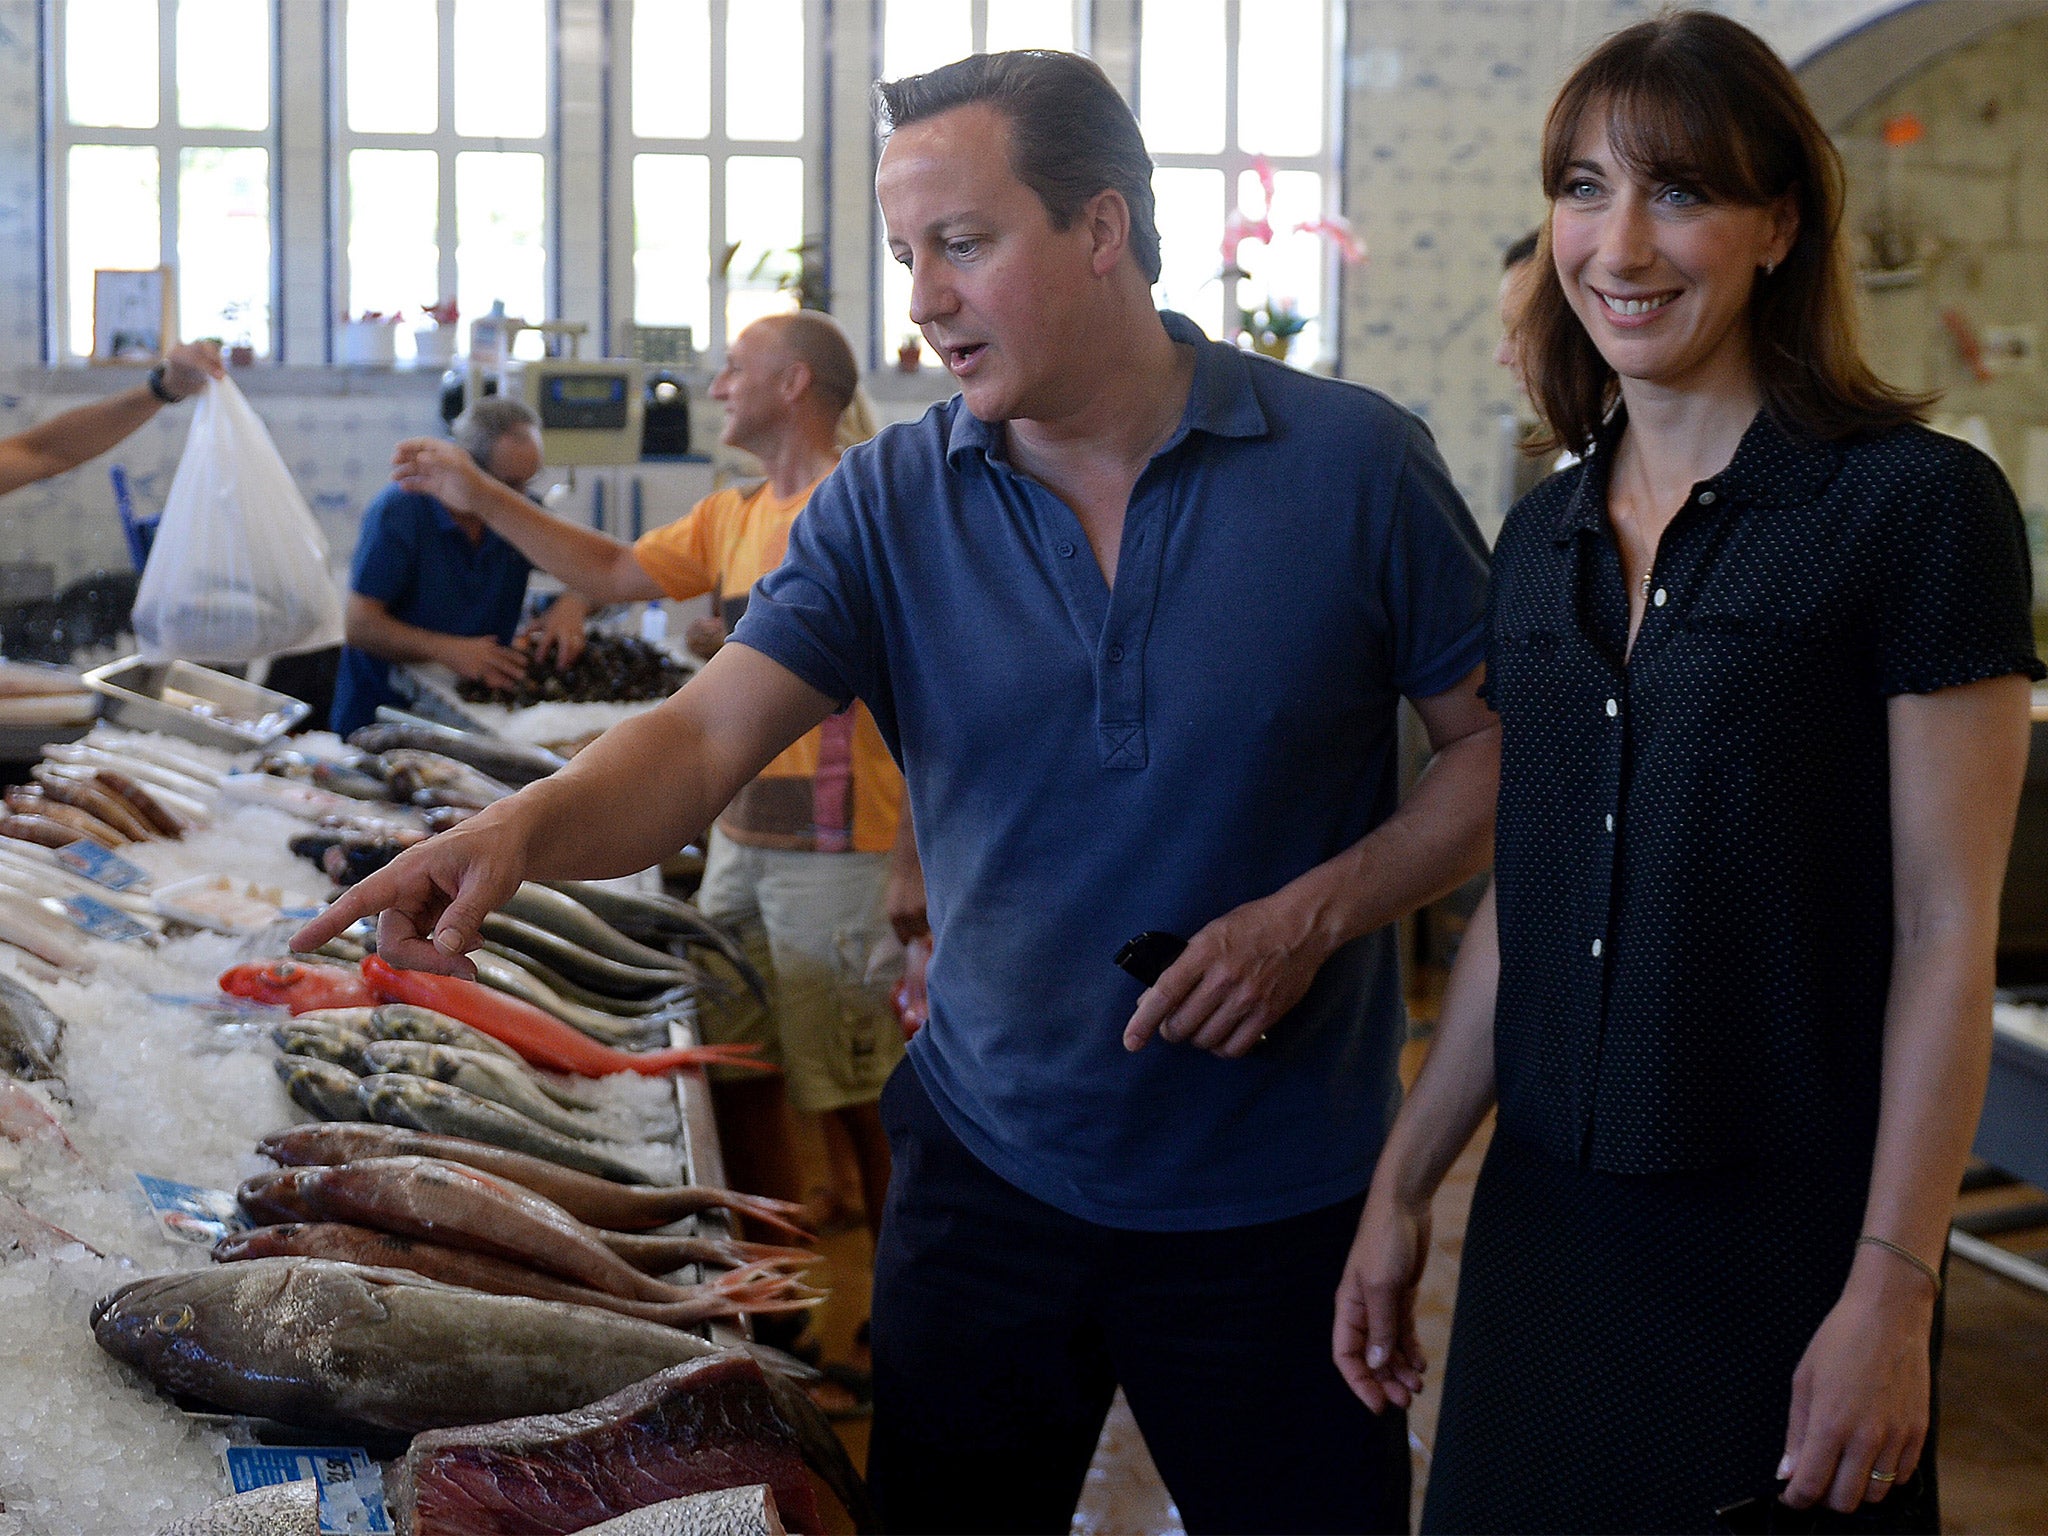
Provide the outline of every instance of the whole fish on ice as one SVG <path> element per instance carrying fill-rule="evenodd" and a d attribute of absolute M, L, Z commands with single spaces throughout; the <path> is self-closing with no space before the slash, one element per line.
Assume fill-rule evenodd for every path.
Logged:
<path fill-rule="evenodd" d="M 476 1421 L 480 1413 L 546 1414 L 579 1408 L 674 1364 L 712 1353 L 716 1347 L 691 1333 L 593 1308 L 456 1289 L 408 1273 L 312 1259 L 268 1258 L 137 1279 L 111 1292 L 94 1306 L 90 1323 L 99 1346 L 167 1389 L 224 1410 L 325 1429 L 374 1428 L 406 1433 Z M 776 1369 L 804 1369 L 775 1357 Z"/>

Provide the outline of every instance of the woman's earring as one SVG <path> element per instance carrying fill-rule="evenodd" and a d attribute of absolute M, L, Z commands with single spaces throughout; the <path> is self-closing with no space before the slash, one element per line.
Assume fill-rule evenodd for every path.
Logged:
<path fill-rule="evenodd" d="M 1762 269 L 1765 276 L 1773 275 L 1777 264 L 1775 261 L 1767 260 L 1762 265 Z"/>

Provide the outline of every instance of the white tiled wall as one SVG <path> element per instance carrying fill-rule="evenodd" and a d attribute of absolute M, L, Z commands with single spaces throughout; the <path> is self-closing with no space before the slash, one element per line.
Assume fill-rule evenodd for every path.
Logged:
<path fill-rule="evenodd" d="M 1349 277 L 1343 320 L 1345 370 L 1427 415 L 1462 488 L 1489 528 L 1500 511 L 1499 415 L 1509 404 L 1507 383 L 1491 362 L 1498 252 L 1540 214 L 1534 163 L 1537 130 L 1547 100 L 1571 62 L 1599 37 L 1657 9 L 1645 0 L 1348 0 L 1347 206 L 1372 243 L 1372 263 Z M 0 0 L 0 435 L 77 401 L 79 384 L 55 391 L 36 367 L 39 329 L 36 0 Z M 381 483 L 392 442 L 434 424 L 429 381 L 388 379 L 344 395 L 253 395 L 344 563 L 361 507 Z M 0 510 L 0 558 L 48 559 L 63 579 L 126 560 L 101 463 L 10 498 Z M 834 207 L 845 226 L 864 208 L 870 159 L 858 126 L 865 4 L 842 0 L 836 5 Z M 1895 0 L 1717 0 L 1717 7 L 1755 27 L 1793 60 L 1899 2 Z M 182 441 L 184 412 L 170 410 L 118 452 L 138 478 L 146 507 L 166 488 Z M 858 266 L 865 224 L 840 231 L 842 313 L 857 335 L 865 335 L 866 281 Z M 303 275 L 314 269 L 303 252 L 290 255 L 288 307 L 296 313 L 310 302 Z M 1097 25 L 1128 29 L 1115 0 L 1099 0 Z M 569 0 L 564 13 L 583 28 L 596 0 Z M 886 405 L 885 419 L 917 412 L 907 400 Z"/>
<path fill-rule="evenodd" d="M 1513 383 L 1493 361 L 1500 253 L 1544 213 L 1537 178 L 1538 137 L 1547 103 L 1572 66 L 1599 39 L 1663 8 L 1641 0 L 1350 0 L 1346 211 L 1372 242 L 1371 262 L 1349 278 L 1344 312 L 1343 361 L 1345 374 L 1383 389 L 1428 419 L 1461 489 L 1490 534 L 1503 512 L 1504 470 L 1500 417 L 1513 406 Z M 1708 6 L 1753 27 L 1793 62 L 1895 5 L 1897 0 L 1720 0 Z"/>

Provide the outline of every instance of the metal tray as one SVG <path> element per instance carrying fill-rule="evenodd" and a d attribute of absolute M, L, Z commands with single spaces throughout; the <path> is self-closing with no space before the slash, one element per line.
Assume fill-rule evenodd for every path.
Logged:
<path fill-rule="evenodd" d="M 94 669 L 83 675 L 87 686 L 105 696 L 102 717 L 128 729 L 168 732 L 207 746 L 236 751 L 265 746 L 301 723 L 311 711 L 307 703 L 190 662 L 150 663 L 132 656 Z"/>

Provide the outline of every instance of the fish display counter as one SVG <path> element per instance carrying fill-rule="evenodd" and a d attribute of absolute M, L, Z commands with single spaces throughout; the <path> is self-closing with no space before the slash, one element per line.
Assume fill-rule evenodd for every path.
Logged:
<path fill-rule="evenodd" d="M 330 737 L 244 758 L 104 726 L 50 753 L 50 809 L 90 806 L 96 833 L 53 815 L 47 842 L 0 831 L 0 1535 L 345 1529 L 437 1532 L 869 1529 L 865 1490 L 800 1382 L 809 1368 L 746 1342 L 745 1318 L 816 1304 L 803 1276 L 813 1256 L 792 1207 L 723 1190 L 702 1066 L 744 1056 L 694 1040 L 700 996 L 760 984 L 729 937 L 672 897 L 612 885 L 527 886 L 492 921 L 476 982 L 394 970 L 354 931 L 321 956 L 288 957 L 285 937 L 364 865 L 432 834 L 431 815 L 508 789 L 504 781 L 405 735 L 347 747 Z M 476 741 L 469 752 L 513 779 L 543 762 Z M 306 1500 L 245 1484 L 318 1473 L 317 1517 Z M 594 1446 L 623 1474 L 591 1482 Z"/>

